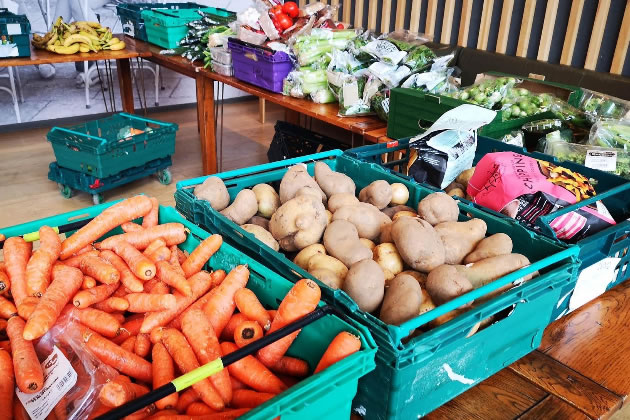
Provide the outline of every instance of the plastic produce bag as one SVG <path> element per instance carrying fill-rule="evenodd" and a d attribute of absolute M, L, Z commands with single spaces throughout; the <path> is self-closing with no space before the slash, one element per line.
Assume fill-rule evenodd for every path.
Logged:
<path fill-rule="evenodd" d="M 321 104 L 337 102 L 337 99 L 330 89 L 326 85 L 326 87 L 310 93 L 311 100 L 316 103 L 321 103 Z"/>
<path fill-rule="evenodd" d="M 407 54 L 407 52 L 400 49 L 393 43 L 382 39 L 377 39 L 369 42 L 365 45 L 361 47 L 361 51 L 370 54 L 376 59 L 384 63 L 394 66 L 399 64 Z"/>
<path fill-rule="evenodd" d="M 602 147 L 619 148 L 630 152 L 630 120 L 600 120 L 593 126 L 587 143 L 593 145 Z"/>
<path fill-rule="evenodd" d="M 584 111 L 589 118 L 593 123 L 602 118 L 621 119 L 630 119 L 630 102 L 625 100 L 586 89 L 582 89 L 583 93 L 579 104 L 579 108 Z"/>
<path fill-rule="evenodd" d="M 522 131 L 518 130 L 519 131 L 513 131 L 510 133 L 505 135 L 500 139 L 504 143 L 509 144 L 520 147 L 524 147 L 524 135 Z"/>
<path fill-rule="evenodd" d="M 566 142 L 561 139 L 548 139 L 546 143 L 545 153 L 556 157 L 561 160 L 574 162 L 585 166 L 591 168 L 613 173 L 624 178 L 630 179 L 630 152 L 620 149 L 578 144 Z"/>
<path fill-rule="evenodd" d="M 386 88 L 386 90 L 379 92 L 372 97 L 371 102 L 371 107 L 376 113 L 379 118 L 384 121 L 388 121 L 389 108 L 390 96 L 390 90 Z"/>
<path fill-rule="evenodd" d="M 541 113 L 550 109 L 554 98 L 551 94 L 545 93 L 539 94 L 535 94 L 524 88 L 512 87 L 507 90 L 504 97 L 501 101 L 502 117 L 504 121 L 510 119 L 521 118 Z"/>
<path fill-rule="evenodd" d="M 460 91 L 452 93 L 449 96 L 481 106 L 486 108 L 491 109 L 497 104 L 502 102 L 509 89 L 519 83 L 518 79 L 511 77 L 500 77 L 483 80 L 479 83 L 466 88 Z"/>

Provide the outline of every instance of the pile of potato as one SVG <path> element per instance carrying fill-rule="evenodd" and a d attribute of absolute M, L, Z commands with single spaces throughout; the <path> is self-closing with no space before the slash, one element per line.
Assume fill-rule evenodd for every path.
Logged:
<path fill-rule="evenodd" d="M 387 324 L 398 325 L 461 295 L 530 264 L 526 256 L 512 252 L 512 241 L 508 235 L 499 233 L 486 237 L 486 222 L 477 218 L 462 222 L 458 221 L 460 211 L 456 201 L 448 194 L 437 192 L 429 195 L 419 202 L 416 209 L 408 207 L 409 192 L 405 184 L 376 180 L 357 193 L 354 181 L 346 175 L 332 170 L 324 162 L 316 162 L 314 178 L 309 175 L 304 164 L 292 166 L 282 178 L 278 193 L 268 183 L 241 190 L 231 204 L 227 188 L 220 178 L 210 177 L 194 189 L 196 198 L 209 201 L 210 206 L 276 251 L 281 249 L 292 257 L 294 262 L 331 288 L 342 289 L 357 303 L 361 310 L 372 313 Z M 451 319 L 475 303 L 470 303 L 437 319 L 430 326 L 439 325 Z"/>

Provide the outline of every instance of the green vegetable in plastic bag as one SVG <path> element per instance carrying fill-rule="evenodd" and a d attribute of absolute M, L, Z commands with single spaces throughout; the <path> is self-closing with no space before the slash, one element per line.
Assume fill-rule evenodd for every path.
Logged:
<path fill-rule="evenodd" d="M 371 106 L 372 108 L 380 119 L 387 122 L 388 121 L 389 107 L 389 100 L 390 102 L 389 94 L 389 90 L 378 92 L 378 93 L 372 97 L 371 102 Z"/>

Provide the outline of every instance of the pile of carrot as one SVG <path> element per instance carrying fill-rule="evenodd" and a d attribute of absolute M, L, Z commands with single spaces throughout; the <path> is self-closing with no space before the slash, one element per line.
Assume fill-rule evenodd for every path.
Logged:
<path fill-rule="evenodd" d="M 85 346 L 94 356 L 120 374 L 102 386 L 89 419 L 100 415 L 171 381 L 178 376 L 236 350 L 312 312 L 320 302 L 320 288 L 313 282 L 304 278 L 295 284 L 275 311 L 266 309 L 248 286 L 249 268 L 241 264 L 226 274 L 223 270 L 209 272 L 202 269 L 223 244 L 221 235 L 210 235 L 188 256 L 177 247 L 186 240 L 187 232 L 181 223 L 158 224 L 159 203 L 154 198 L 136 196 L 111 206 L 64 241 L 50 226 L 39 228 L 39 247 L 33 252 L 32 245 L 19 236 L 6 239 L 0 264 L 0 330 L 5 330 L 8 340 L 0 342 L 0 418 L 29 418 L 14 392 L 15 387 L 26 393 L 37 393 L 43 388 L 44 376 L 34 346 L 58 321 L 71 319 Z M 311 373 L 315 374 L 360 349 L 360 339 L 345 331 L 336 336 L 313 371 L 306 361 L 285 355 L 300 331 L 298 331 L 231 365 L 227 368 L 179 393 L 171 395 L 131 415 L 128 419 L 234 419 L 279 394 Z M 48 418 L 63 420 L 69 415 L 63 398 Z M 103 235 L 120 226 L 124 233 L 97 242 Z M 132 222 L 140 218 L 142 225 Z"/>

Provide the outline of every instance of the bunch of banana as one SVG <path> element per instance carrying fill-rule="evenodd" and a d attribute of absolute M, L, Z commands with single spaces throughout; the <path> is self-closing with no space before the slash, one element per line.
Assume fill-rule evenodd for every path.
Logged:
<path fill-rule="evenodd" d="M 121 50 L 125 48 L 125 43 L 114 36 L 109 28 L 103 27 L 97 22 L 77 21 L 70 24 L 64 23 L 60 16 L 53 25 L 50 31 L 43 36 L 33 34 L 32 44 L 37 48 L 44 49 L 60 54 L 73 54 L 79 52 L 96 52 L 102 50 Z"/>

